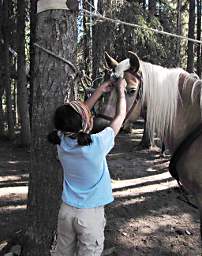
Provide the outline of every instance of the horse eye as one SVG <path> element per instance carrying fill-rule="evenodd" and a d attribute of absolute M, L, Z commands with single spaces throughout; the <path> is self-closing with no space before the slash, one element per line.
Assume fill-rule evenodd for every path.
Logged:
<path fill-rule="evenodd" d="M 130 96 L 134 96 L 134 95 L 136 91 L 134 88 L 130 88 L 132 89 L 127 90 L 127 94 Z"/>

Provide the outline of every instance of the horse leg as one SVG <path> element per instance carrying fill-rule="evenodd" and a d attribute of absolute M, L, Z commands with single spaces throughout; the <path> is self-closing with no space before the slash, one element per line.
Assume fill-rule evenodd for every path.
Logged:
<path fill-rule="evenodd" d="M 142 146 L 142 149 L 148 148 L 148 149 L 150 148 L 152 144 L 151 141 L 146 125 L 146 118 L 144 122 L 143 134 L 142 139 L 139 145 L 141 148 Z"/>
<path fill-rule="evenodd" d="M 164 142 L 162 142 L 161 151 L 162 156 L 163 155 L 165 151 L 165 146 Z"/>

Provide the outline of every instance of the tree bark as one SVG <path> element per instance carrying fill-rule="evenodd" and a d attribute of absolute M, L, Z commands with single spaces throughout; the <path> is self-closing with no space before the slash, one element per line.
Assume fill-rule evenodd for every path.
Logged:
<path fill-rule="evenodd" d="M 103 21 L 103 22 L 99 23 L 101 22 L 95 23 L 97 24 L 93 26 L 93 43 L 92 48 L 93 68 L 93 72 L 92 76 L 94 80 L 99 77 L 100 77 L 100 72 L 102 69 L 105 63 L 104 56 L 105 51 L 110 52 L 112 52 L 111 46 L 112 42 L 113 32 L 114 25 L 111 23 L 107 21 Z M 112 17 L 112 11 L 113 7 L 112 5 L 112 1 L 104 0 L 98 0 L 98 3 L 97 8 L 99 13 L 108 17 Z M 100 81 L 99 79 L 95 84 L 97 86 Z M 113 48 L 113 52 L 115 51 Z"/>
<path fill-rule="evenodd" d="M 3 137 L 4 135 L 4 117 L 3 106 L 2 97 L 3 93 L 1 93 L 5 90 L 2 90 L 1 86 L 0 88 L 0 137 Z"/>
<path fill-rule="evenodd" d="M 201 12 L 202 6 L 202 0 L 197 0 L 197 40 L 201 40 L 201 22 L 202 20 L 201 21 L 202 10 Z M 201 44 L 197 44 L 197 73 L 200 78 L 202 74 L 202 66 L 201 68 L 202 62 L 202 46 Z"/>
<path fill-rule="evenodd" d="M 34 70 L 34 62 L 35 50 L 34 46 L 36 29 L 37 8 L 37 1 L 35 0 L 31 0 L 30 3 L 30 70 L 28 75 L 29 79 L 30 88 L 29 95 L 29 107 L 30 125 L 31 128 L 32 124 L 32 115 L 33 97 L 33 88 Z"/>
<path fill-rule="evenodd" d="M 189 38 L 193 38 L 194 40 L 195 26 L 195 0 L 190 0 L 189 11 L 189 26 L 188 31 L 189 29 L 188 36 Z M 187 69 L 188 72 L 193 72 L 194 68 L 194 46 L 193 42 L 189 41 L 188 44 L 188 50 Z"/>
<path fill-rule="evenodd" d="M 18 34 L 17 41 L 17 51 L 18 55 L 17 62 L 17 72 L 18 76 L 17 83 L 17 101 L 20 119 L 21 129 L 21 144 L 25 146 L 29 146 L 30 144 L 31 137 L 30 126 L 29 114 L 28 109 L 28 101 L 27 84 L 26 71 L 25 50 L 25 0 L 18 0 L 17 3 L 17 36 Z"/>
<path fill-rule="evenodd" d="M 146 0 L 141 1 L 143 2 L 143 9 L 146 10 Z"/>
<path fill-rule="evenodd" d="M 8 137 L 11 141 L 14 137 L 14 125 L 12 107 L 12 98 L 11 94 L 12 94 L 11 90 L 10 71 L 9 51 L 9 44 L 10 32 L 10 28 L 9 23 L 10 25 L 9 14 L 9 8 L 10 0 L 7 0 L 3 1 L 3 18 L 4 22 L 3 27 L 3 38 L 4 42 L 3 43 L 3 52 L 4 72 L 4 83 L 6 94 L 6 109 L 7 113 L 8 133 Z"/>
<path fill-rule="evenodd" d="M 3 37 L 2 33 L 3 19 L 3 6 L 1 1 L 0 3 L 0 136 L 1 138 L 4 134 L 4 118 L 2 97 L 3 97 L 4 91 L 3 72 L 4 74 L 3 67 Z"/>
<path fill-rule="evenodd" d="M 84 68 L 86 72 L 86 73 L 89 77 L 91 73 L 92 75 L 92 32 L 91 34 L 92 28 L 92 18 L 86 15 L 84 15 L 83 20 L 83 28 L 84 32 L 83 41 L 83 46 L 84 64 Z M 92 7 L 90 6 L 89 5 L 88 1 L 84 0 L 83 3 L 83 8 L 89 11 L 92 11 Z M 92 2 L 91 4 L 93 4 Z"/>
<path fill-rule="evenodd" d="M 156 14 L 156 0 L 149 0 L 148 3 L 148 7 L 149 13 L 152 17 L 153 16 Z"/>
<path fill-rule="evenodd" d="M 182 31 L 182 11 L 181 13 L 182 9 L 182 0 L 177 0 L 177 34 L 180 35 L 181 35 Z M 180 56 L 180 49 L 181 49 L 180 45 L 181 41 L 180 38 L 177 38 L 176 47 L 176 62 L 177 66 L 180 66 L 181 59 Z"/>
<path fill-rule="evenodd" d="M 56 159 L 56 148 L 47 142 L 47 135 L 53 128 L 52 119 L 55 108 L 64 103 L 64 97 L 67 91 L 67 98 L 72 99 L 76 97 L 77 88 L 72 78 L 75 74 L 69 66 L 60 60 L 48 54 L 39 48 L 35 48 L 35 68 L 34 72 L 33 105 L 32 128 L 31 161 L 31 167 L 29 184 L 28 203 L 27 211 L 28 217 L 28 225 L 25 234 L 25 241 L 23 251 L 23 256 L 37 256 L 41 255 L 45 256 L 50 255 L 50 249 L 54 232 L 56 228 L 58 210 L 60 201 L 62 181 L 59 163 Z M 66 10 L 48 10 L 39 13 L 37 17 L 36 36 L 36 42 L 41 46 L 70 61 L 75 64 L 76 60 L 77 26 L 77 13 Z"/>

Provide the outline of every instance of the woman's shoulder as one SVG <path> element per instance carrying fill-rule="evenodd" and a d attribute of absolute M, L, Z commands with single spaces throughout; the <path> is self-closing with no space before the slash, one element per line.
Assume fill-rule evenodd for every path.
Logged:
<path fill-rule="evenodd" d="M 109 126 L 107 127 L 101 131 L 97 133 L 95 133 L 91 135 L 92 137 L 93 139 L 93 137 L 96 138 L 108 136 L 115 136 L 114 130 Z"/>
<path fill-rule="evenodd" d="M 104 154 L 106 154 L 113 148 L 114 144 L 115 135 L 114 130 L 110 127 L 108 127 L 106 128 L 100 132 L 93 135 L 92 136 L 93 144 L 95 145 L 99 145 L 99 147 Z"/>

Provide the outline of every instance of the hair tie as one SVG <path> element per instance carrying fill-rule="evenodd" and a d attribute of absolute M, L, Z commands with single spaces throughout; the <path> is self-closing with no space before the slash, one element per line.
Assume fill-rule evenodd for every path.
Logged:
<path fill-rule="evenodd" d="M 93 126 L 93 117 L 87 105 L 84 103 L 80 101 L 72 101 L 64 105 L 68 105 L 70 106 L 81 116 L 82 120 L 82 129 L 77 133 L 72 133 L 69 135 L 66 134 L 70 134 L 68 131 L 65 135 L 69 136 L 74 135 L 78 134 L 80 132 L 88 133 L 92 130 Z"/>

